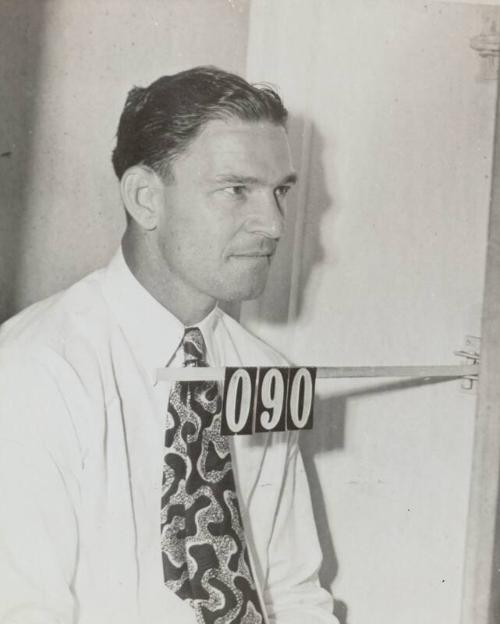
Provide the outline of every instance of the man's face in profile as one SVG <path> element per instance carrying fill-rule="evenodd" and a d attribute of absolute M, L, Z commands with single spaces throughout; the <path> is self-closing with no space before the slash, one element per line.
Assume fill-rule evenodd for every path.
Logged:
<path fill-rule="evenodd" d="M 207 123 L 201 132 L 189 145 L 186 151 L 176 157 L 171 166 L 172 180 L 163 183 L 161 188 L 163 208 L 157 233 L 161 256 L 169 270 L 191 292 L 202 293 L 216 299 L 234 301 L 258 297 L 265 285 L 271 260 L 282 232 L 285 209 L 285 196 L 295 181 L 286 131 L 282 126 L 267 122 L 249 122 L 233 118 L 226 120 L 214 120 Z"/>

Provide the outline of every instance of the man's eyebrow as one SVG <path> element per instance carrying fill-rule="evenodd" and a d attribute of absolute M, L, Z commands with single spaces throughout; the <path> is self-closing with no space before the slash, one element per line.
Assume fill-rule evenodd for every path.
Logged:
<path fill-rule="evenodd" d="M 281 185 L 290 184 L 296 184 L 298 180 L 298 176 L 296 172 L 292 172 L 289 174 L 282 180 Z"/>
<path fill-rule="evenodd" d="M 215 176 L 214 180 L 219 183 L 224 183 L 247 184 L 255 184 L 259 183 L 259 179 L 253 176 L 247 176 L 235 174 L 228 173 L 226 174 L 222 174 Z"/>
<path fill-rule="evenodd" d="M 248 185 L 254 184 L 258 184 L 262 182 L 259 178 L 252 176 L 239 175 L 235 174 L 228 173 L 218 175 L 214 177 L 215 182 L 220 183 L 249 184 Z M 289 184 L 295 184 L 298 179 L 297 173 L 293 172 L 284 177 L 276 186 L 279 186 Z"/>

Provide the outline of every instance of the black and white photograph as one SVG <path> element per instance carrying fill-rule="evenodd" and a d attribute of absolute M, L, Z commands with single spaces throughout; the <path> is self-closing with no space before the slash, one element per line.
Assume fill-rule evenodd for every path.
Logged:
<path fill-rule="evenodd" d="M 500 624 L 500 0 L 52 0 L 0 0 L 0 624 Z"/>

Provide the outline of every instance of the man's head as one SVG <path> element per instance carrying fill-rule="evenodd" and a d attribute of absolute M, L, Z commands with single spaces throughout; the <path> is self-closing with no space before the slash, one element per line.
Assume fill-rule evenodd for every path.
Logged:
<path fill-rule="evenodd" d="M 271 259 L 282 231 L 286 194 L 294 179 L 285 127 L 287 113 L 278 95 L 270 89 L 251 86 L 241 78 L 214 68 L 202 67 L 159 79 L 146 89 L 133 89 L 129 95 L 119 124 L 117 146 L 113 154 L 113 163 L 121 184 L 122 197 L 130 218 L 124 242 L 125 256 L 135 273 L 150 292 L 181 319 L 191 321 L 210 308 L 217 299 L 236 301 L 258 296 L 264 287 Z"/>
<path fill-rule="evenodd" d="M 129 92 L 120 120 L 117 133 L 117 143 L 112 156 L 113 167 L 118 178 L 131 166 L 141 164 L 145 165 L 167 178 L 170 171 L 170 163 L 185 150 L 209 121 L 237 119 L 250 122 L 268 122 L 285 127 L 287 119 L 287 111 L 277 93 L 269 87 L 251 85 L 241 77 L 210 66 L 201 66 L 169 76 L 163 76 L 145 88 L 135 87 Z"/>

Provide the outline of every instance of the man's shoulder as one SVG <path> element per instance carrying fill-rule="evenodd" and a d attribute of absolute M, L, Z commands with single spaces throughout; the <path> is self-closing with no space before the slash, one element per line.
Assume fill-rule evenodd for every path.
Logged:
<path fill-rule="evenodd" d="M 244 361 L 245 366 L 289 366 L 289 362 L 281 353 L 258 337 L 233 318 L 224 312 L 220 310 L 220 318 L 223 325 L 230 337 L 237 352 Z"/>
<path fill-rule="evenodd" d="M 79 335 L 97 333 L 103 326 L 106 315 L 106 308 L 100 285 L 102 269 L 89 274 L 68 288 L 31 305 L 9 319 L 0 326 L 0 352 L 23 353 L 27 355 L 50 351 L 56 354 L 64 354 L 68 344 Z"/>
<path fill-rule="evenodd" d="M 28 307 L 7 321 L 0 329 L 0 421 L 1 437 L 17 444 L 36 444 L 35 448 L 50 449 L 50 455 L 63 465 L 78 469 L 80 453 L 86 440 L 87 424 L 106 399 L 100 383 L 103 335 L 109 334 L 105 302 L 101 292 L 101 271 L 97 271 L 80 280 L 68 288 Z"/>

